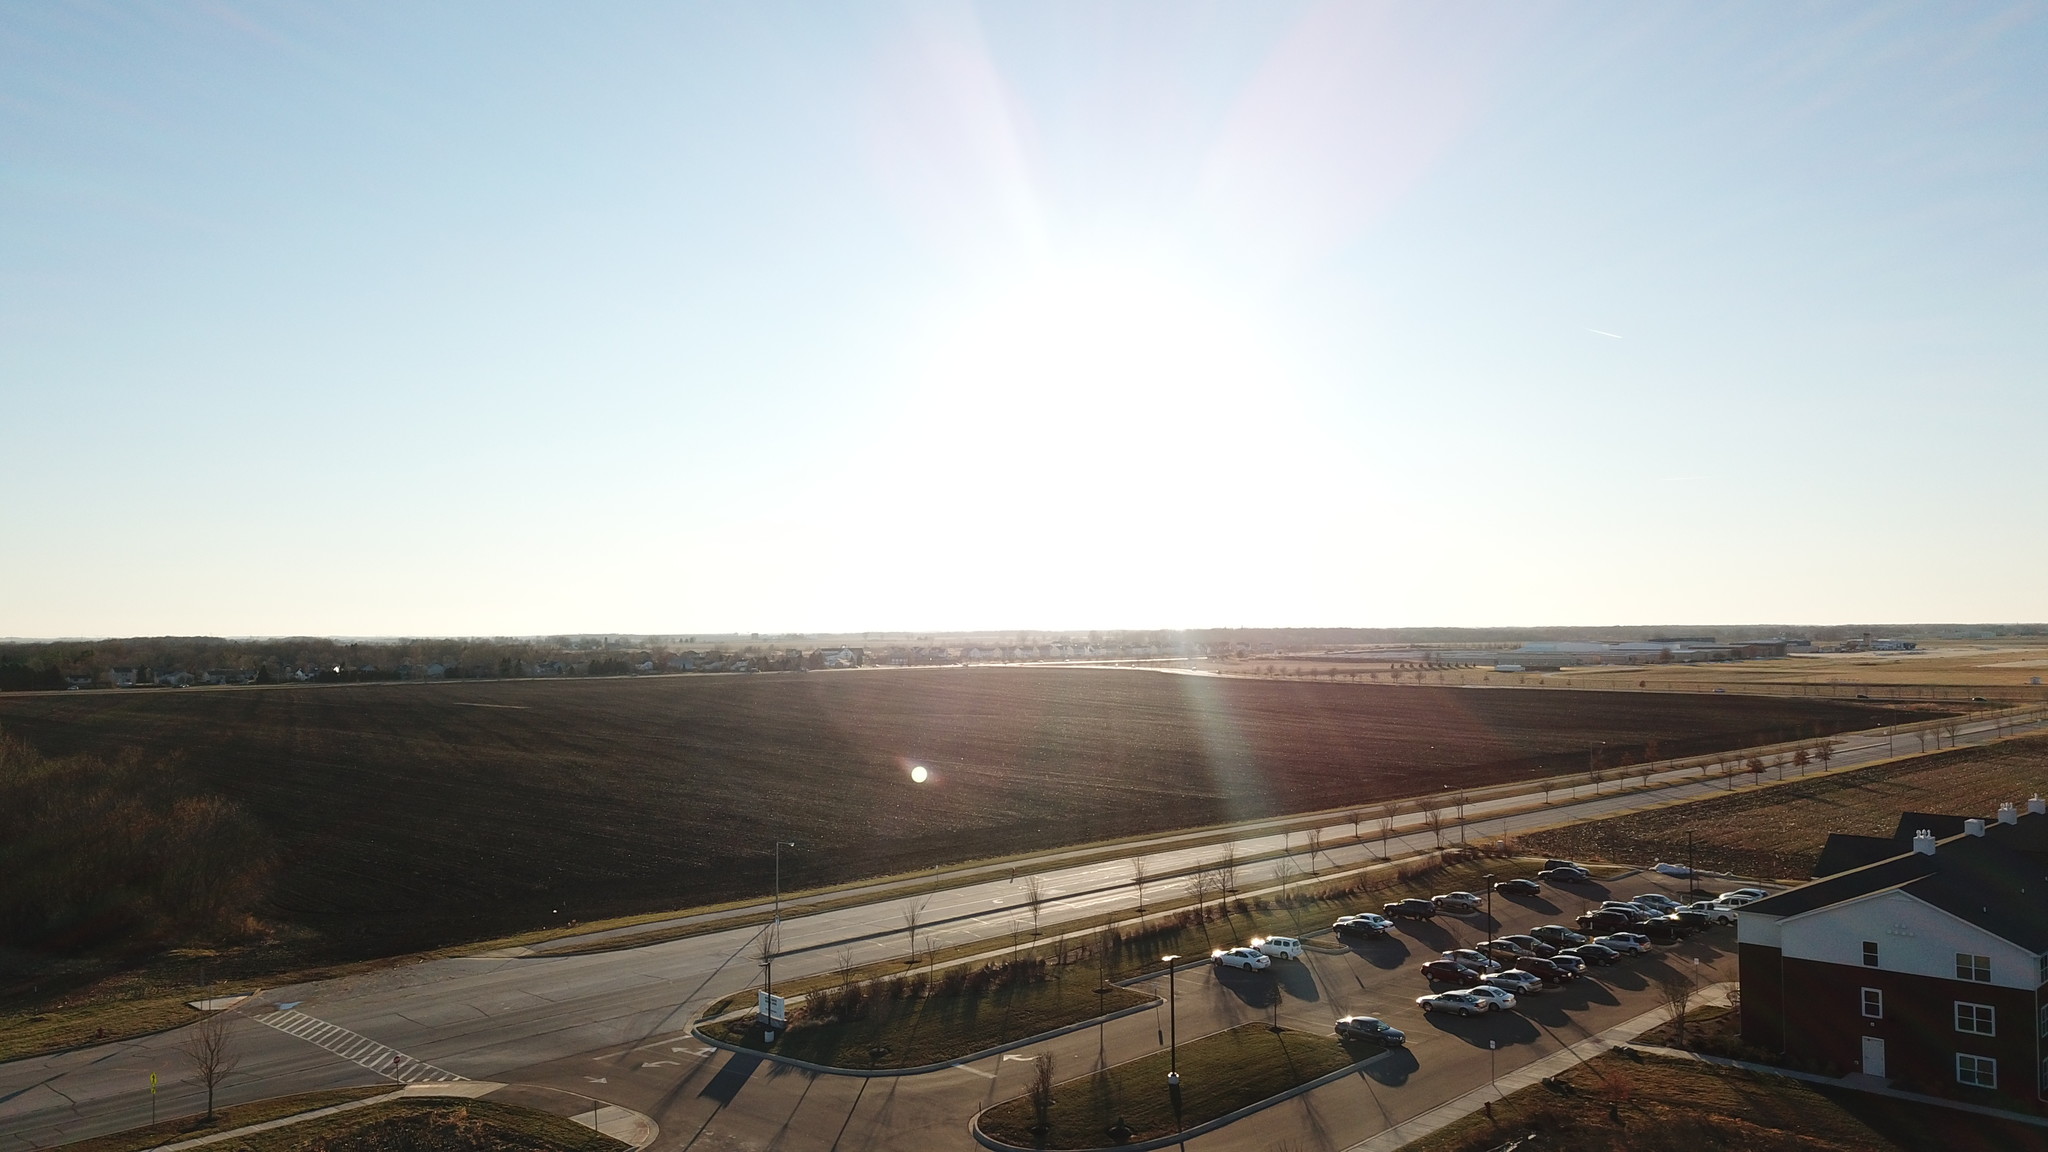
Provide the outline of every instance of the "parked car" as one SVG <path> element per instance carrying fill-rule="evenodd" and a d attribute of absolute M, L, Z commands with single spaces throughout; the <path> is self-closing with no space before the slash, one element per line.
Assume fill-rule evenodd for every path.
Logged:
<path fill-rule="evenodd" d="M 1504 895 L 1540 895 L 1542 891 L 1541 884 L 1535 880 L 1527 878 L 1513 878 L 1495 882 L 1492 886 L 1493 890 Z"/>
<path fill-rule="evenodd" d="M 1693 869 L 1686 865 L 1671 863 L 1659 862 L 1654 865 L 1654 870 L 1662 874 L 1683 878 L 1693 875 Z"/>
<path fill-rule="evenodd" d="M 1515 1008 L 1518 1003 L 1515 995 L 1507 989 L 1482 983 L 1465 990 L 1468 994 L 1491 1001 L 1497 1010 L 1506 1010 Z"/>
<path fill-rule="evenodd" d="M 1455 949 L 1441 953 L 1444 959 L 1471 969 L 1480 974 L 1500 970 L 1503 966 L 1492 958 L 1475 949 Z"/>
<path fill-rule="evenodd" d="M 1547 924 L 1531 930 L 1530 935 L 1536 939 L 1558 947 L 1567 947 L 1585 943 L 1589 938 L 1583 934 L 1561 925 Z"/>
<path fill-rule="evenodd" d="M 1520 970 L 1538 977 L 1547 984 L 1561 985 L 1576 980 L 1579 974 L 1577 969 L 1560 964 L 1551 959 L 1534 956 L 1524 958 L 1516 965 Z"/>
<path fill-rule="evenodd" d="M 1600 910 L 1580 915 L 1575 921 L 1582 931 L 1588 933 L 1605 933 L 1630 927 L 1636 922 L 1634 918 L 1618 911 L 1608 910 Z"/>
<path fill-rule="evenodd" d="M 1745 892 L 1728 892 L 1715 897 L 1715 901 L 1735 908 L 1739 908 L 1746 904 L 1754 902 L 1762 897 L 1752 896 Z"/>
<path fill-rule="evenodd" d="M 1256 937 L 1251 940 L 1249 946 L 1274 959 L 1284 959 L 1297 960 L 1301 959 L 1304 949 L 1301 941 L 1297 938 L 1281 936 Z"/>
<path fill-rule="evenodd" d="M 1526 970 L 1516 968 L 1500 972 L 1487 974 L 1480 979 L 1481 984 L 1502 988 L 1518 996 L 1534 994 L 1541 991 L 1545 983 L 1542 978 Z"/>
<path fill-rule="evenodd" d="M 1212 963 L 1221 968 L 1234 968 L 1251 971 L 1265 970 L 1271 966 L 1272 962 L 1271 958 L 1255 949 L 1246 946 L 1212 952 Z"/>
<path fill-rule="evenodd" d="M 1475 949 L 1491 958 L 1511 965 L 1529 953 L 1518 945 L 1505 939 L 1482 941 L 1475 945 Z"/>
<path fill-rule="evenodd" d="M 1526 954 L 1542 957 L 1547 957 L 1555 954 L 1558 948 L 1531 935 L 1525 934 L 1514 934 L 1500 938 L 1520 946 Z"/>
<path fill-rule="evenodd" d="M 1465 1016 L 1475 1016 L 1486 1012 L 1501 1010 L 1501 1006 L 1493 999 L 1474 995 L 1471 991 L 1451 991 L 1418 997 L 1415 1002 L 1427 1013 L 1442 1012 Z"/>
<path fill-rule="evenodd" d="M 1601 909 L 1616 912 L 1627 916 L 1635 920 L 1645 920 L 1662 913 L 1626 901 L 1610 900 L 1602 903 Z"/>
<path fill-rule="evenodd" d="M 1387 917 L 1395 919 L 1431 919 L 1437 915 L 1437 909 L 1431 901 L 1419 898 L 1408 898 L 1384 905 L 1383 911 Z"/>
<path fill-rule="evenodd" d="M 1392 927 L 1392 922 L 1379 914 L 1369 913 L 1362 913 L 1340 917 L 1331 925 L 1337 934 L 1372 937 L 1384 936 Z"/>
<path fill-rule="evenodd" d="M 1483 972 L 1448 959 L 1437 959 L 1425 962 L 1421 967 L 1421 971 L 1425 978 L 1431 982 L 1451 984 L 1463 987 L 1476 983 Z"/>
<path fill-rule="evenodd" d="M 1645 921 L 1635 929 L 1656 943 L 1673 943 L 1691 934 L 1694 930 L 1674 918 L 1661 917 Z"/>
<path fill-rule="evenodd" d="M 1478 911 L 1481 901 L 1477 895 L 1466 891 L 1455 891 L 1431 897 L 1432 902 L 1439 911 L 1457 914 L 1464 914 Z"/>
<path fill-rule="evenodd" d="M 1627 955 L 1637 955 L 1650 951 L 1651 942 L 1646 936 L 1630 932 L 1618 932 L 1595 938 L 1594 942 Z"/>
<path fill-rule="evenodd" d="M 1575 957 L 1584 961 L 1589 965 L 1611 965 L 1623 958 L 1620 952 L 1599 943 L 1589 941 L 1588 943 L 1577 945 L 1560 953 L 1559 957 Z"/>
<path fill-rule="evenodd" d="M 1562 868 L 1572 869 L 1581 872 L 1587 872 L 1585 866 L 1574 861 L 1562 859 L 1546 859 L 1543 866 L 1547 869 Z"/>
<path fill-rule="evenodd" d="M 1552 964 L 1568 972 L 1574 977 L 1582 975 L 1588 966 L 1588 961 L 1568 950 L 1564 951 L 1549 959 L 1548 963 Z"/>
<path fill-rule="evenodd" d="M 1549 868 L 1537 872 L 1537 878 L 1552 883 L 1584 883 L 1590 881 L 1590 875 L 1582 870 L 1571 868 Z"/>
<path fill-rule="evenodd" d="M 1670 917 L 1677 920 L 1689 930 L 1694 932 L 1704 930 L 1714 926 L 1717 922 L 1708 915 L 1689 908 L 1681 908 L 1670 913 Z"/>
<path fill-rule="evenodd" d="M 1738 918 L 1735 908 L 1712 901 L 1699 901 L 1686 906 L 1684 910 L 1693 912 L 1706 916 L 1711 923 L 1717 925 L 1734 924 Z"/>
<path fill-rule="evenodd" d="M 1679 906 L 1680 902 L 1664 894 L 1658 893 L 1645 893 L 1630 898 L 1631 902 L 1642 905 L 1658 908 L 1667 913 L 1676 910 Z"/>
<path fill-rule="evenodd" d="M 1737 889 L 1727 895 L 1747 896 L 1755 900 L 1760 900 L 1772 895 L 1768 891 L 1758 888 L 1751 887 Z"/>
<path fill-rule="evenodd" d="M 1378 1018 L 1369 1016 L 1344 1016 L 1335 1021 L 1334 1030 L 1340 1038 L 1375 1042 L 1388 1047 L 1401 1047 L 1405 1045 L 1405 1033 L 1387 1024 Z"/>

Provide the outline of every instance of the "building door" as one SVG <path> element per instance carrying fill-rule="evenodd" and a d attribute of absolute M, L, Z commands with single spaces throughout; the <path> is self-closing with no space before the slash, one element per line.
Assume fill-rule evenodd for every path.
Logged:
<path fill-rule="evenodd" d="M 1886 1076 L 1885 1042 L 1881 1037 L 1863 1036 L 1862 1041 L 1862 1072 L 1868 1075 L 1881 1078 Z"/>

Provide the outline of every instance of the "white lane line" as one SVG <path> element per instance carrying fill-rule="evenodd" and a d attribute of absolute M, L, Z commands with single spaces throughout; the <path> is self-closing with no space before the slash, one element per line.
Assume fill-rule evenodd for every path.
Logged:
<path fill-rule="evenodd" d="M 367 1037 L 294 1010 L 281 1010 L 254 1019 L 287 1034 L 302 1039 L 379 1074 L 403 1083 L 463 1081 L 467 1078 L 422 1061 L 418 1061 Z"/>
<path fill-rule="evenodd" d="M 955 1063 L 952 1067 L 965 1072 L 990 1080 L 997 1079 L 995 1074 L 977 1069 L 964 1064 Z"/>

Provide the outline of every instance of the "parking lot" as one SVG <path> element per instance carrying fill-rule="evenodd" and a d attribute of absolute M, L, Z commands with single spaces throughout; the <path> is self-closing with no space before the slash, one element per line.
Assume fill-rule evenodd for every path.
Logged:
<path fill-rule="evenodd" d="M 1423 963 L 1451 949 L 1553 923 L 1575 928 L 1575 917 L 1607 900 L 1660 892 L 1683 902 L 1742 886 L 1742 881 L 1705 882 L 1695 898 L 1684 880 L 1643 871 L 1610 881 L 1544 885 L 1540 895 L 1493 896 L 1490 920 L 1483 897 L 1479 912 L 1399 922 L 1384 937 L 1340 939 L 1326 930 L 1310 933 L 1303 960 L 1277 960 L 1264 972 L 1206 967 L 1178 975 L 1179 1035 L 1184 1039 L 1258 1018 L 1326 1034 L 1340 1015 L 1376 1015 L 1406 1033 L 1408 1044 L 1374 1060 L 1358 1075 L 1276 1106 L 1255 1118 L 1191 1142 L 1201 1148 L 1263 1148 L 1291 1138 L 1305 1147 L 1340 1148 L 1436 1106 L 1515 1068 L 1639 1015 L 1665 1002 L 1660 980 L 1679 973 L 1703 985 L 1734 978 L 1735 928 L 1718 926 L 1608 966 L 1590 966 L 1577 980 L 1518 998 L 1516 1008 L 1467 1018 L 1422 1011 L 1414 999 L 1455 985 L 1430 983 L 1419 973 Z M 1353 912 L 1379 912 L 1380 905 L 1361 903 Z M 1502 869 L 1500 880 L 1533 871 Z"/>

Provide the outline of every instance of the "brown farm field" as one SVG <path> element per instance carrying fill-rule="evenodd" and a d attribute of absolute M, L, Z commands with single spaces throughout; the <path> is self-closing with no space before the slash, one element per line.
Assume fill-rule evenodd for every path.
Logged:
<path fill-rule="evenodd" d="M 1924 755 L 1846 773 L 1736 791 L 1724 797 L 1579 824 L 1520 837 L 1524 848 L 1610 860 L 1638 862 L 1682 858 L 1690 833 L 1697 867 L 1759 877 L 1804 878 L 1810 874 L 1829 833 L 1889 837 L 1902 812 L 1912 810 L 1993 817 L 2000 802 L 2019 802 L 2048 788 L 2048 736 L 2032 736 Z"/>
<path fill-rule="evenodd" d="M 201 789 L 231 798 L 266 829 L 279 855 L 264 918 L 292 928 L 313 956 L 327 961 L 378 956 L 609 917 L 767 894 L 774 837 L 800 843 L 781 858 L 784 890 L 997 855 L 1582 769 L 1603 741 L 1608 764 L 1641 756 L 1651 740 L 1669 757 L 1884 724 L 1889 712 L 1862 704 L 1753 697 L 1472 689 L 1248 680 L 1103 669 L 950 668 L 772 675 L 45 694 L 0 698 L 0 726 L 51 755 L 133 749 Z M 928 784 L 910 782 L 912 763 L 931 766 Z"/>

